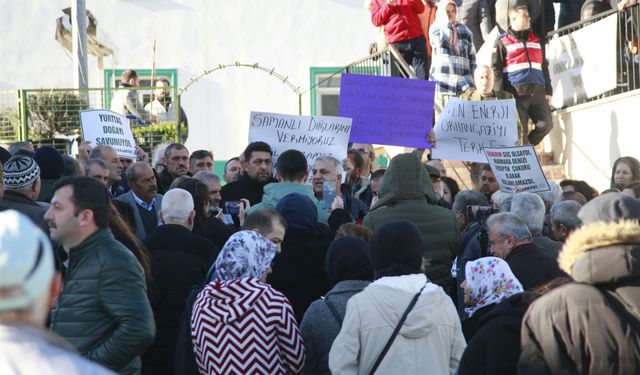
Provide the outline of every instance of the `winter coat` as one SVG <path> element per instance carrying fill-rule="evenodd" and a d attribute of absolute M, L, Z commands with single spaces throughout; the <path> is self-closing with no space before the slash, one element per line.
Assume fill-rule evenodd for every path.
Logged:
<path fill-rule="evenodd" d="M 348 301 L 345 319 L 341 330 L 330 349 L 329 364 L 332 374 L 368 374 L 414 295 L 425 285 L 426 279 L 422 274 L 392 277 L 384 277 L 367 286 L 363 292 L 355 295 Z M 429 369 L 429 373 L 438 374 L 455 373 L 466 344 L 460 328 L 460 323 L 452 301 L 438 285 L 428 283 L 407 318 L 395 340 L 377 370 L 378 374 L 417 374 Z"/>
<path fill-rule="evenodd" d="M 637 374 L 640 362 L 640 243 L 640 228 L 636 221 L 600 222 L 585 226 L 573 232 L 565 244 L 558 260 L 562 269 L 569 273 L 575 281 L 552 290 L 532 304 L 524 317 L 521 334 L 522 352 L 518 366 L 518 374 Z"/>
<path fill-rule="evenodd" d="M 246 174 L 241 174 L 237 180 L 222 187 L 221 192 L 222 202 L 220 203 L 220 207 L 224 207 L 224 202 L 231 201 L 238 201 L 241 199 L 248 199 L 252 206 L 261 202 L 263 195 L 263 189 L 266 184 L 273 182 L 277 182 L 274 178 L 264 183 L 260 183 L 253 180 Z"/>
<path fill-rule="evenodd" d="M 251 206 L 247 212 L 248 215 L 260 208 L 275 208 L 279 200 L 286 195 L 293 193 L 299 193 L 309 197 L 316 205 L 318 216 L 318 221 L 324 224 L 328 224 L 329 213 L 322 206 L 322 202 L 315 197 L 313 189 L 310 185 L 306 185 L 288 182 L 280 182 L 278 183 L 270 183 L 264 186 L 262 199 L 261 202 L 255 205 Z"/>
<path fill-rule="evenodd" d="M 79 244 L 69 250 L 69 258 L 62 291 L 51 312 L 50 319 L 50 328 L 75 346 L 82 356 L 101 364 L 122 374 L 140 374 L 140 356 L 154 340 L 155 326 L 152 311 L 146 293 L 146 287 L 142 267 L 131 252 L 119 242 L 115 240 L 109 229 L 100 229 Z"/>
<path fill-rule="evenodd" d="M 143 106 L 139 100 L 138 93 L 139 91 L 134 89 L 130 84 L 121 84 L 115 92 L 111 101 L 110 110 L 123 115 L 132 114 L 146 121 L 151 121 L 155 120 L 155 116 L 151 115 Z"/>
<path fill-rule="evenodd" d="M 505 259 L 514 274 L 523 286 L 525 290 L 531 290 L 540 286 L 558 277 L 567 276 L 558 266 L 557 262 L 553 259 L 545 255 L 532 243 L 527 243 L 516 247 L 507 255 Z"/>
<path fill-rule="evenodd" d="M 346 280 L 338 283 L 321 299 L 314 302 L 310 305 L 305 314 L 300 327 L 305 346 L 307 356 L 306 360 L 305 371 L 305 375 L 322 374 L 331 375 L 328 365 L 329 353 L 334 340 L 340 331 L 345 314 L 347 302 L 352 296 L 362 291 L 371 282 L 359 280 Z M 340 323 L 336 318 L 328 306 L 327 301 L 334 306 L 340 318 Z"/>
<path fill-rule="evenodd" d="M 364 217 L 364 225 L 374 232 L 381 226 L 387 222 L 404 219 L 414 223 L 418 228 L 422 237 L 425 248 L 423 259 L 423 267 L 430 280 L 439 285 L 445 284 L 451 278 L 450 271 L 454 259 L 459 251 L 460 232 L 458 226 L 458 220 L 451 211 L 433 204 L 437 199 L 429 175 L 415 154 L 402 154 L 393 158 L 386 172 L 380 190 L 380 198 L 369 213 Z"/>
<path fill-rule="evenodd" d="M 268 278 L 268 283 L 276 289 L 284 294 L 291 303 L 297 322 L 301 322 L 305 312 L 311 303 L 325 294 L 329 291 L 329 286 L 325 271 L 325 258 L 328 247 L 333 238 L 328 229 L 290 229 L 286 231 L 284 239 L 281 245 L 281 251 L 274 259 L 271 273 Z"/>
<path fill-rule="evenodd" d="M 385 35 L 388 43 L 392 43 L 401 42 L 416 38 L 424 35 L 418 15 L 424 11 L 425 7 L 421 0 L 396 0 L 393 5 L 389 5 L 386 0 L 371 0 L 371 19 L 374 26 L 379 27 L 384 26 Z"/>
<path fill-rule="evenodd" d="M 545 255 L 549 257 L 554 260 L 558 258 L 558 255 L 562 247 L 563 243 L 561 242 L 555 241 L 545 236 L 540 233 L 535 233 L 537 234 L 533 234 L 532 243 Z"/>
<path fill-rule="evenodd" d="M 210 283 L 199 294 L 194 305 L 191 326 L 195 354 L 201 374 L 298 374 L 303 372 L 305 355 L 303 343 L 290 306 L 285 296 L 268 285 L 250 277 L 244 279 Z"/>
<path fill-rule="evenodd" d="M 520 292 L 497 304 L 491 305 L 490 309 L 479 316 L 477 321 L 478 329 L 469 341 L 461 360 L 458 374 L 462 375 L 469 374 L 515 374 L 520 353 L 520 329 L 522 319 L 529 304 L 524 294 Z"/>
<path fill-rule="evenodd" d="M 151 268 L 152 276 L 150 288 L 151 292 L 151 304 L 157 329 L 156 338 L 142 358 L 143 374 L 173 374 L 174 355 L 178 333 L 179 321 L 184 302 L 194 286 L 200 284 L 204 280 L 208 270 L 218 253 L 217 247 L 210 241 L 204 238 L 193 234 L 186 228 L 180 225 L 172 224 L 160 225 L 150 236 L 145 239 L 144 244 L 151 256 Z"/>
<path fill-rule="evenodd" d="M 13 209 L 27 216 L 46 233 L 49 234 L 48 222 L 44 219 L 44 215 L 49 207 L 49 203 L 37 202 L 21 193 L 10 190 L 5 190 L 4 195 L 0 200 L 0 204 L 6 209 Z"/>

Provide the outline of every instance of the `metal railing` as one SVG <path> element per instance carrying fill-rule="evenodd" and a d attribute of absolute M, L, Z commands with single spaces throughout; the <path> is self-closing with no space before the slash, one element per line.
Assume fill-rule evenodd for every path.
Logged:
<path fill-rule="evenodd" d="M 177 126 L 180 114 L 177 87 L 169 87 L 169 92 L 172 99 L 172 105 L 176 110 L 168 111 L 157 102 L 153 103 L 155 87 L 131 87 L 127 88 L 52 89 L 6 90 L 0 90 L 0 143 L 6 144 L 18 141 L 31 141 L 37 144 L 42 143 L 55 144 L 62 150 L 64 142 L 53 140 L 60 139 L 71 139 L 81 136 L 79 111 L 90 109 L 110 109 L 113 97 L 126 95 L 125 91 L 134 90 L 142 107 L 154 114 L 152 123 L 145 124 L 135 119 L 131 120 L 132 129 L 138 143 L 145 149 L 151 149 L 157 144 L 169 140 L 177 140 L 185 130 Z"/>
<path fill-rule="evenodd" d="M 627 8 L 621 12 L 615 9 L 600 13 L 584 20 L 579 21 L 551 32 L 547 36 L 548 41 L 553 38 L 568 35 L 575 31 L 580 29 L 585 26 L 617 13 L 618 20 L 616 44 L 616 66 L 617 84 L 616 88 L 591 98 L 583 98 L 578 100 L 574 105 L 582 104 L 627 92 L 640 89 L 640 54 L 638 42 L 640 39 L 640 4 L 635 5 Z"/>
<path fill-rule="evenodd" d="M 345 72 L 352 74 L 362 74 L 386 76 L 393 76 L 416 79 L 415 71 L 403 58 L 395 46 L 390 45 L 381 51 L 351 63 L 345 67 Z"/>

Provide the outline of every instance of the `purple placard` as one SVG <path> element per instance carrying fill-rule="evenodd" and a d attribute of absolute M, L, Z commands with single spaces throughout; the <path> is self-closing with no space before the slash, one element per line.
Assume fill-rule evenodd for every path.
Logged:
<path fill-rule="evenodd" d="M 434 101 L 435 83 L 431 81 L 412 79 L 354 74 L 342 74 L 341 81 L 339 105 L 339 116 L 353 118 L 350 142 L 402 146 L 420 148 L 431 148 L 431 144 L 427 140 L 427 136 L 432 127 Z"/>

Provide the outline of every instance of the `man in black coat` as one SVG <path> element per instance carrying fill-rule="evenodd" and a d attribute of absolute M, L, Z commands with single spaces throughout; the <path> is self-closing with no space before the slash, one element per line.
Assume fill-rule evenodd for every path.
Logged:
<path fill-rule="evenodd" d="M 241 163 L 244 171 L 237 180 L 224 186 L 221 192 L 222 198 L 221 207 L 224 207 L 224 202 L 235 201 L 239 201 L 247 198 L 252 206 L 262 201 L 263 193 L 263 189 L 266 184 L 273 182 L 277 182 L 272 175 L 273 162 L 272 160 L 273 152 L 270 146 L 264 142 L 251 142 L 243 152 L 244 159 Z"/>
<path fill-rule="evenodd" d="M 204 280 L 208 270 L 220 251 L 212 242 L 203 237 L 191 233 L 195 215 L 192 198 L 188 192 L 182 189 L 171 189 L 163 197 L 161 212 L 162 225 L 158 226 L 154 232 L 143 241 L 150 253 L 152 277 L 150 288 L 151 306 L 154 314 L 157 331 L 155 340 L 143 357 L 143 374 L 172 374 L 174 367 L 174 354 L 178 333 L 180 313 L 193 286 L 199 284 Z"/>
<path fill-rule="evenodd" d="M 325 271 L 325 259 L 327 250 L 332 239 L 329 229 L 325 226 L 317 222 L 317 212 L 316 207 L 309 197 L 298 193 L 292 193 L 280 199 L 275 209 L 286 219 L 287 227 L 280 253 L 273 260 L 272 271 L 268 278 L 268 283 L 281 292 L 289 299 L 299 324 L 302 320 L 305 312 L 311 303 L 325 294 L 329 291 L 329 285 Z"/>
<path fill-rule="evenodd" d="M 540 286 L 560 276 L 567 276 L 560 269 L 556 261 L 542 253 L 532 242 L 532 236 L 526 224 L 516 215 L 512 213 L 501 213 L 490 216 L 488 220 L 490 250 L 494 255 L 503 259 L 508 263 L 510 268 L 525 290 L 530 290 Z"/>

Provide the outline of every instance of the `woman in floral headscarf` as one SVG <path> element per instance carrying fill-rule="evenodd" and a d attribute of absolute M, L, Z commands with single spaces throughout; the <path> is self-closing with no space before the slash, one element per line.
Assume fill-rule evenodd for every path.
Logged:
<path fill-rule="evenodd" d="M 301 337 L 290 304 L 284 295 L 265 283 L 266 277 L 271 271 L 271 263 L 277 251 L 276 246 L 270 241 L 253 231 L 240 231 L 230 237 L 223 248 L 214 265 L 215 269 L 212 280 L 199 294 L 194 304 L 191 322 L 191 330 L 195 357 L 201 374 L 226 374 L 230 373 L 275 374 L 302 373 L 305 355 Z"/>
<path fill-rule="evenodd" d="M 523 288 L 505 261 L 496 257 L 485 257 L 466 263 L 465 270 L 466 279 L 461 286 L 464 290 L 464 301 L 468 307 L 464 310 L 470 318 L 462 322 L 468 344 L 460 362 L 459 374 L 497 374 L 516 373 L 518 359 L 520 354 L 520 325 L 527 308 L 533 299 L 533 295 L 523 293 Z M 474 322 L 477 329 L 474 334 L 469 332 L 469 322 Z"/>

